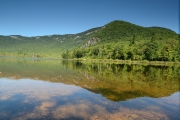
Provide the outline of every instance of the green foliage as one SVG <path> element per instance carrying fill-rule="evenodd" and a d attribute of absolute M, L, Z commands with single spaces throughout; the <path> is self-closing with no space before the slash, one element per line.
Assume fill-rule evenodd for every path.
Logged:
<path fill-rule="evenodd" d="M 85 56 L 86 52 L 82 50 L 77 50 L 73 51 L 73 57 L 76 58 L 81 58 Z"/>
<path fill-rule="evenodd" d="M 164 39 L 175 38 L 177 39 L 177 34 L 173 31 L 165 28 L 157 27 L 153 27 L 147 28 L 143 27 L 123 21 L 117 21 L 117 20 L 105 25 L 105 26 L 102 30 L 98 31 L 95 35 L 96 37 L 101 39 L 103 41 L 122 41 L 132 41 L 133 45 L 135 41 L 135 39 L 140 40 L 160 40 Z"/>
<path fill-rule="evenodd" d="M 136 25 L 123 21 L 114 21 L 106 25 L 100 30 L 91 37 L 100 39 L 101 40 L 94 45 L 83 48 L 84 49 L 80 48 L 74 49 L 82 52 L 83 50 L 83 55 L 80 56 L 86 58 L 101 59 L 109 59 L 130 60 L 138 60 L 159 61 L 180 61 L 179 53 L 180 55 L 180 50 L 178 42 L 179 38 L 178 37 L 180 36 L 173 31 L 165 28 L 157 27 L 153 27 L 147 28 Z M 79 58 L 81 57 L 76 57 L 76 55 L 72 55 L 72 58 Z"/>
<path fill-rule="evenodd" d="M 159 56 L 158 55 L 159 46 L 158 42 L 154 41 L 150 41 L 152 42 L 148 42 L 144 45 L 148 46 L 145 48 L 144 54 L 147 60 L 150 60 L 153 61 L 151 60 L 156 61 L 157 60 Z"/>

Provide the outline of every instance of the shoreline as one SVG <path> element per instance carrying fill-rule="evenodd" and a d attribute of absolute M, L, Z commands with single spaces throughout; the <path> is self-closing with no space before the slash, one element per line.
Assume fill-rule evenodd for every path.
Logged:
<path fill-rule="evenodd" d="M 61 59 L 64 60 L 68 60 L 75 61 L 73 60 L 84 62 L 90 62 L 103 63 L 107 63 L 122 64 L 132 64 L 147 65 L 165 65 L 163 66 L 169 65 L 167 66 L 171 65 L 175 66 L 176 65 L 180 66 L 180 62 L 176 62 L 162 61 L 149 61 L 145 60 L 139 61 L 125 60 L 120 60 L 106 59 L 81 59 L 83 58 L 79 59 L 75 58 L 77 59 Z"/>
<path fill-rule="evenodd" d="M 77 58 L 71 59 L 55 58 L 30 58 L 14 57 L 0 57 L 0 59 L 12 59 L 27 60 L 61 60 L 74 61 L 89 62 L 102 63 L 106 63 L 121 64 L 130 64 L 145 65 L 158 65 L 169 66 L 169 65 L 176 66 L 174 65 L 180 66 L 180 62 L 176 62 L 164 61 L 149 61 L 145 60 L 139 61 L 127 60 L 109 59 L 93 59 Z"/>

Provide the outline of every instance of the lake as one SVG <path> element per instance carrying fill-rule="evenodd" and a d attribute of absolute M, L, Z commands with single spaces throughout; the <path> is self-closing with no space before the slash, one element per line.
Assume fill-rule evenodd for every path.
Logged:
<path fill-rule="evenodd" d="M 6 59 L 0 58 L 0 119 L 3 120 L 39 120 L 43 119 L 50 120 L 95 120 L 93 119 L 102 120 L 142 120 L 146 119 L 151 120 L 180 120 L 180 66 L 163 66 L 141 65 L 120 64 L 110 63 L 102 63 L 82 61 L 54 60 L 28 59 Z"/>

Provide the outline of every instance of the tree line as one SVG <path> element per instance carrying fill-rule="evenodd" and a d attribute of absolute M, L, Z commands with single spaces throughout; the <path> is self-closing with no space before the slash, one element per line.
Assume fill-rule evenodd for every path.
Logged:
<path fill-rule="evenodd" d="M 178 41 L 174 39 L 170 39 L 165 42 L 157 41 L 152 39 L 151 41 L 142 43 L 143 42 L 134 43 L 134 39 L 133 40 L 130 44 L 123 44 L 112 42 L 113 43 L 100 44 L 98 45 L 85 48 L 81 48 L 75 49 L 70 51 L 68 50 L 62 54 L 62 57 L 65 59 L 81 58 L 100 59 L 109 59 L 128 60 L 139 60 L 158 61 L 171 61 L 175 62 L 180 61 L 180 49 Z"/>

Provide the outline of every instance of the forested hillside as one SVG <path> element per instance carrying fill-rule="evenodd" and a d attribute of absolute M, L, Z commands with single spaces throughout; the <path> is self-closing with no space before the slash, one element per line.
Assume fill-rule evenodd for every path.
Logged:
<path fill-rule="evenodd" d="M 20 57 L 29 58 L 61 58 L 61 54 L 68 49 L 70 50 L 79 46 L 87 39 L 100 29 L 101 28 L 95 28 L 88 30 L 81 33 L 75 34 L 58 35 L 40 36 L 27 37 L 23 36 L 17 35 L 6 36 L 0 35 L 0 56 Z"/>
<path fill-rule="evenodd" d="M 62 58 L 84 58 L 89 59 L 87 58 L 94 59 L 109 59 L 130 60 L 138 60 L 159 61 L 180 61 L 180 48 L 179 35 L 173 31 L 169 29 L 160 27 L 143 27 L 123 21 L 118 21 L 116 20 L 102 27 L 101 29 L 88 39 L 87 39 L 85 43 L 81 45 L 82 46 L 73 50 L 64 52 L 62 56 L 64 57 Z"/>
<path fill-rule="evenodd" d="M 39 36 L 27 37 L 18 35 L 14 35 L 6 36 L 0 35 L 0 56 L 20 57 L 27 58 L 60 58 L 71 59 L 75 58 L 96 59 L 105 59 L 128 60 L 137 60 L 160 61 L 173 61 L 175 62 L 180 61 L 180 35 L 169 29 L 160 27 L 144 27 L 140 26 L 124 21 L 115 20 L 101 27 L 93 28 L 89 30 L 80 33 L 74 34 L 59 35 Z"/>

